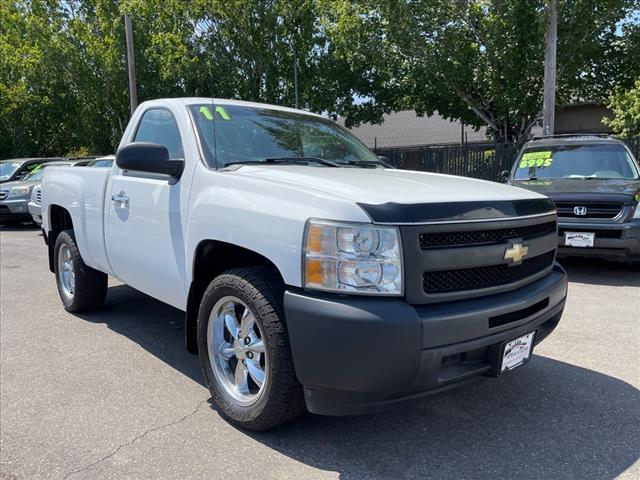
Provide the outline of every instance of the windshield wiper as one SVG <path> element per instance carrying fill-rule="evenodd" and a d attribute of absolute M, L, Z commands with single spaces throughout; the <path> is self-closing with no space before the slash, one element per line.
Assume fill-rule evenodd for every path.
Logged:
<path fill-rule="evenodd" d="M 299 157 L 282 157 L 266 158 L 265 161 L 267 163 L 285 163 L 289 162 L 316 163 L 327 166 L 332 167 L 337 167 L 341 166 L 338 163 L 317 157 L 310 156 L 308 157 L 303 156 Z"/>
<path fill-rule="evenodd" d="M 330 167 L 339 167 L 340 165 L 334 162 L 317 157 L 274 157 L 272 158 L 266 158 L 263 160 L 252 160 L 232 162 L 228 162 L 224 164 L 224 167 L 241 164 L 276 164 L 299 163 L 315 163 Z"/>
<path fill-rule="evenodd" d="M 347 160 L 343 163 L 354 166 L 373 167 L 373 168 L 381 166 L 385 168 L 396 168 L 382 160 Z"/>

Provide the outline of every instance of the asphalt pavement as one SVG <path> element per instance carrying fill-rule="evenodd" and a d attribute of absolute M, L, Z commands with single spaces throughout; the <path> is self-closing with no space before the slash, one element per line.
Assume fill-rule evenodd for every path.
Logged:
<path fill-rule="evenodd" d="M 606 262 L 576 260 L 565 262 L 571 281 L 566 313 L 556 331 L 536 349 L 534 359 L 517 372 L 381 415 L 337 418 L 309 415 L 269 433 L 249 433 L 232 427 L 219 416 L 203 383 L 198 359 L 183 349 L 183 313 L 113 281 L 103 311 L 75 316 L 64 311 L 58 297 L 54 277 L 48 270 L 45 245 L 38 229 L 0 227 L 0 480 L 42 478 L 81 479 L 136 478 L 199 479 L 499 479 L 640 479 L 640 273 Z"/>

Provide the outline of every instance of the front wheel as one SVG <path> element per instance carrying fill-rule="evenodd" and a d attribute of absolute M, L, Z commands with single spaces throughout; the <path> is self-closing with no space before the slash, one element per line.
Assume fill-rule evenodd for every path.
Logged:
<path fill-rule="evenodd" d="M 75 313 L 99 308 L 103 305 L 107 291 L 107 275 L 86 265 L 83 260 L 76 244 L 73 230 L 65 230 L 59 234 L 56 240 L 54 250 L 54 263 L 57 285 L 60 297 L 66 310 Z"/>
<path fill-rule="evenodd" d="M 236 269 L 225 272 L 213 280 L 203 296 L 198 317 L 198 347 L 204 375 L 212 396 L 221 414 L 233 423 L 250 430 L 267 430 L 297 417 L 304 409 L 302 388 L 295 375 L 282 304 L 283 291 L 280 280 L 270 268 L 257 267 Z"/>

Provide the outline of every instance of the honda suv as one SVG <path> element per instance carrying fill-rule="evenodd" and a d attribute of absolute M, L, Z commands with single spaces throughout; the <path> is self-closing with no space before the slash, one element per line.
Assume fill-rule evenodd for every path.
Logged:
<path fill-rule="evenodd" d="M 558 255 L 567 255 L 598 257 L 631 263 L 636 269 L 640 264 L 640 179 L 638 163 L 631 152 L 623 142 L 609 137 L 593 135 L 568 135 L 535 138 L 523 146 L 508 177 L 508 183 L 547 195 L 556 203 L 559 220 L 559 246 Z"/>

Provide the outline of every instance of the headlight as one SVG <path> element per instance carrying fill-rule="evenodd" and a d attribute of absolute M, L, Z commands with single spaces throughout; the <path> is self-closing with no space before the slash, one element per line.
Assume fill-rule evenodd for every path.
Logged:
<path fill-rule="evenodd" d="M 348 293 L 355 293 L 385 295 L 402 295 L 403 282 L 401 250 L 399 233 L 397 227 L 381 227 L 368 224 L 349 224 L 318 220 L 309 220 L 305 228 L 303 262 L 303 286 L 312 289 Z"/>
<path fill-rule="evenodd" d="M 18 197 L 25 196 L 30 194 L 33 187 L 34 186 L 22 186 L 18 187 L 14 187 L 12 188 L 10 193 L 10 197 Z"/>

